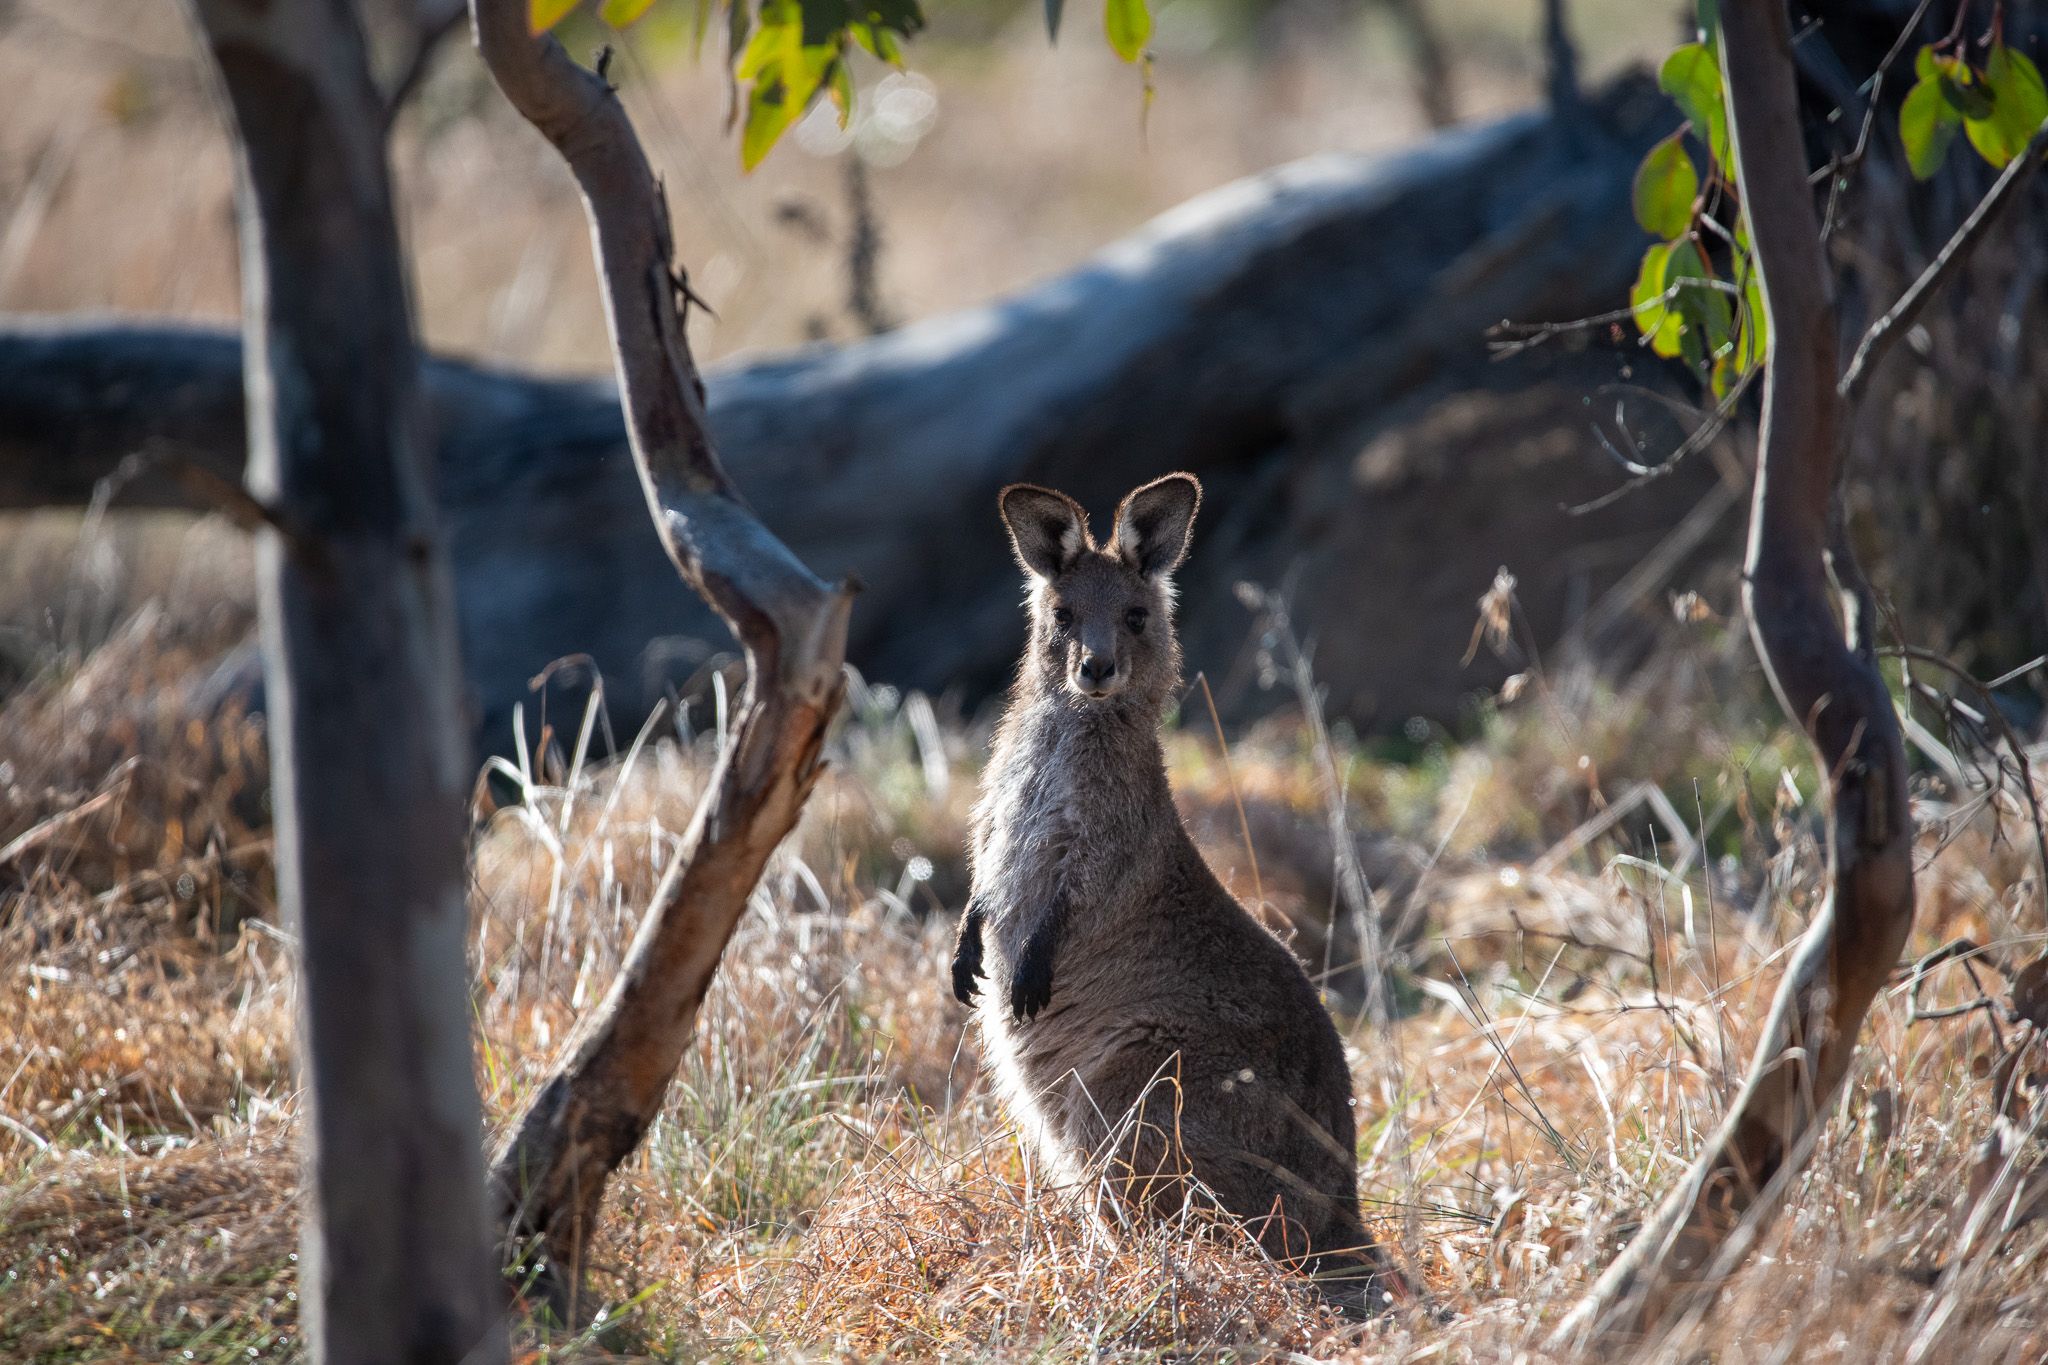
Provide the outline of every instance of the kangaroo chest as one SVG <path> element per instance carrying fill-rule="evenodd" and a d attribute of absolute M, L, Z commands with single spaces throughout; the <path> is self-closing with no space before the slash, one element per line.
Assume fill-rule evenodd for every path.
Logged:
<path fill-rule="evenodd" d="M 1155 782 L 1156 752 L 1134 755 L 1104 743 L 1102 735 L 1082 733 L 1024 733 L 1000 755 L 985 794 L 975 868 L 976 894 L 1006 939 L 1010 927 L 1047 912 L 1057 900 L 1061 913 L 1083 921 L 1107 900 L 1126 900 L 1140 880 L 1156 872 L 1163 834 L 1175 817 L 1161 774 Z"/>

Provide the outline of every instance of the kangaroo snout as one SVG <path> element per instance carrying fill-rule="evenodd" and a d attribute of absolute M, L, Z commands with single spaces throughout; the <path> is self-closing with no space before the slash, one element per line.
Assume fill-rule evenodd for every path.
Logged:
<path fill-rule="evenodd" d="M 1080 689 L 1091 696 L 1098 697 L 1107 695 L 1111 689 L 1110 684 L 1118 678 L 1118 668 L 1113 655 L 1089 654 L 1082 658 L 1076 671 Z"/>

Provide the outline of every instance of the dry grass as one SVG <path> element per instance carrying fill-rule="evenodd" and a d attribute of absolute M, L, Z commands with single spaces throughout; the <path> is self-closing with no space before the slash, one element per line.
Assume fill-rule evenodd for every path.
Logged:
<path fill-rule="evenodd" d="M 1282 1358 L 1501 1360 L 1544 1358 L 1541 1335 L 1717 1119 L 1819 880 L 1810 819 L 1782 737 L 1721 697 L 1742 695 L 1739 643 L 1706 632 L 1618 691 L 1565 672 L 1501 711 L 1475 743 L 1394 763 L 1335 741 L 1362 852 L 1397 841 L 1416 861 L 1381 913 L 1412 921 L 1393 958 L 1394 1022 L 1346 1021 L 1361 1102 L 1361 1187 L 1380 1235 L 1399 1248 L 1446 1318 L 1397 1317 L 1360 1328 L 1335 1320 L 1226 1224 L 1107 1231 L 1080 1191 L 1041 1186 L 986 1090 L 944 972 L 965 815 L 979 739 L 918 700 L 857 686 L 830 780 L 770 873 L 731 953 L 662 1121 L 616 1183 L 593 1290 L 615 1305 L 601 1326 L 577 1338 L 523 1337 L 549 1358 L 611 1353 L 672 1358 Z M 257 722 L 182 726 L 174 687 L 205 652 L 161 618 L 133 623 L 7 701 L 0 758 L 37 802 L 0 811 L 0 844 L 91 802 L 113 772 L 162 769 L 154 798 L 96 808 L 2 867 L 0 1040 L 0 1355 L 24 1359 L 244 1360 L 294 1354 L 291 969 L 259 856 L 235 892 L 249 919 L 203 912 L 221 869 L 181 835 L 242 806 Z M 1712 1317 L 1683 1325 L 1645 1358 L 1901 1359 L 1925 1335 L 1939 1360 L 2032 1361 L 2048 1348 L 2042 1223 L 1963 1234 L 1974 1151 L 1992 1128 L 1987 1014 L 1911 1023 L 1901 989 L 1879 1003 L 1853 1087 L 1781 1221 Z M 508 763 L 480 807 L 473 863 L 479 1076 L 493 1124 L 517 1111 L 571 1025 L 604 988 L 696 794 L 717 738 L 648 734 L 623 755 L 543 776 Z M 1230 750 L 1249 820 L 1240 826 L 1215 737 L 1191 725 L 1171 745 L 1181 797 L 1214 862 L 1244 885 L 1252 845 L 1276 920 L 1299 919 L 1304 954 L 1335 953 L 1317 926 L 1335 893 L 1317 764 L 1296 729 L 1277 721 Z M 1916 949 L 1964 935 L 2015 959 L 2041 940 L 2040 883 L 2011 807 L 1923 790 L 1923 914 Z M 1645 780 L 1681 794 L 1719 769 L 1726 789 L 1767 794 L 1709 838 L 1723 865 L 1663 871 L 1675 840 L 1643 809 L 1575 849 L 1585 814 Z M 1967 1001 L 1977 989 L 1962 968 L 1943 968 L 1922 1005 Z M 133 724 L 66 725 L 88 702 Z"/>
<path fill-rule="evenodd" d="M 1320 971 L 1354 1051 L 1368 1212 L 1445 1313 L 1343 1325 L 1224 1225 L 1105 1231 L 1081 1192 L 1040 1185 L 986 1089 L 944 971 L 981 735 L 918 699 L 857 687 L 828 780 L 745 918 L 661 1123 L 615 1183 L 593 1288 L 613 1306 L 601 1328 L 572 1339 L 524 1334 L 522 1348 L 549 1357 L 1544 1360 L 1543 1333 L 1716 1121 L 1819 882 L 1812 771 L 1756 684 L 1739 635 L 1710 620 L 1626 681 L 1568 667 L 1537 675 L 1466 744 L 1435 733 L 1320 750 L 1296 716 L 1220 745 L 1196 703 L 1168 748 L 1183 808 L 1212 862 Z M 187 700 L 249 620 L 239 546 L 215 528 L 147 527 L 124 558 L 64 520 L 0 524 L 0 1359 L 238 1361 L 296 1356 L 291 964 L 270 891 L 261 722 L 233 716 L 194 726 Z M 1141 148 L 1135 83 L 1084 42 L 1045 51 L 1029 7 L 957 17 L 919 51 L 941 111 L 917 156 L 878 175 L 885 302 L 907 316 L 986 298 L 1059 267 L 1188 193 L 1298 154 L 1403 141 L 1419 127 L 1382 29 L 1235 57 L 1162 40 L 1161 93 Z M 1992 1115 L 1990 1014 L 1912 1023 L 1903 988 L 1881 999 L 1849 1094 L 1782 1217 L 1712 1315 L 1645 1349 L 1645 1359 L 1822 1360 L 2038 1361 L 2048 1354 L 2047 1230 L 1962 1217 Z M 135 0 L 85 8 L 28 0 L 0 15 L 0 70 L 17 113 L 0 133 L 0 306 L 233 315 L 227 159 L 175 15 Z M 514 764 L 481 790 L 473 857 L 478 1081 L 494 1126 L 516 1113 L 577 1017 L 606 986 L 702 781 L 716 738 L 661 732 L 615 758 Z M 481 99 L 477 73 L 458 53 L 402 128 L 398 150 L 426 333 L 436 344 L 542 367 L 596 367 L 605 353 L 578 211 L 551 160 Z M 715 129 L 723 90 L 704 70 L 629 53 L 628 99 L 672 185 L 694 278 L 720 316 L 692 315 L 708 355 L 847 331 L 839 250 L 783 228 L 796 201 L 836 231 L 839 163 L 792 145 L 744 182 Z M 2042 941 L 2042 881 L 2011 802 L 1923 780 L 1920 951 L 1962 936 L 2020 960 Z M 1471 114 L 1522 103 L 1534 88 L 1534 3 L 1442 3 Z M 1365 1021 L 1361 924 L 1340 909 L 1338 857 L 1355 857 L 1381 895 L 1393 1022 Z M 1630 0 L 1586 0 L 1573 7 L 1599 67 L 1667 44 L 1667 16 Z M 1936 974 L 1922 1004 L 1967 1003 L 1978 986 L 1961 964 Z M 1341 846 L 1326 817 L 1333 771 L 1347 812 Z"/>

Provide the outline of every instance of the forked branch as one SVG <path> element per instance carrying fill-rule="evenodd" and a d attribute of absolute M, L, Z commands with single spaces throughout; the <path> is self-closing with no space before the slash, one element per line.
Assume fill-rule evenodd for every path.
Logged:
<path fill-rule="evenodd" d="M 616 983 L 497 1153 L 492 1174 L 514 1262 L 529 1272 L 561 1320 L 575 1321 L 583 1258 L 609 1174 L 640 1143 L 692 1038 L 698 1008 L 767 860 L 794 824 L 818 774 L 825 731 L 839 704 L 850 587 L 823 584 L 748 510 L 719 462 L 707 425 L 703 391 L 684 333 L 685 284 L 676 268 L 665 200 L 624 109 L 604 78 L 575 64 L 553 38 L 529 33 L 525 0 L 470 0 L 481 56 L 509 100 L 561 153 L 580 187 L 590 220 L 630 446 L 656 528 L 676 568 L 732 629 L 747 655 L 747 688 L 711 785 L 649 907 Z"/>
<path fill-rule="evenodd" d="M 1745 1257 L 1804 1163 L 1848 1075 L 1860 1025 L 1902 951 L 1913 918 L 1911 839 L 1901 728 L 1876 664 L 1868 594 L 1832 512 L 1846 429 L 1846 405 L 1837 389 L 1836 312 L 1804 161 L 1788 20 L 1783 0 L 1723 0 L 1721 48 L 1737 177 L 1743 189 L 1770 332 L 1745 591 L 1753 638 L 1782 707 L 1808 734 L 1827 783 L 1829 889 L 1777 993 L 1747 1077 L 1724 1122 L 1684 1178 L 1560 1329 L 1560 1344 L 1589 1337 L 1620 1342 L 1709 1301 L 1710 1293 Z"/>

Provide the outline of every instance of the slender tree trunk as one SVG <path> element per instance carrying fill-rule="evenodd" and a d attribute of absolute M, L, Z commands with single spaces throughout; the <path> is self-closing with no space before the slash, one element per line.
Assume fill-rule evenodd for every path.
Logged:
<path fill-rule="evenodd" d="M 259 599 L 271 720 L 279 899 L 301 943 L 301 1064 L 310 1087 L 304 1145 L 312 1197 L 300 1267 L 302 1311 L 314 1359 L 352 1364 L 502 1360 L 505 1346 L 484 1221 L 479 1107 L 473 1081 L 465 957 L 464 802 L 472 767 L 461 714 L 452 596 L 423 473 L 428 453 L 416 393 L 416 352 L 385 159 L 383 103 L 371 82 L 357 19 L 347 0 L 192 0 L 239 135 L 249 490 L 268 522 L 258 537 Z"/>
<path fill-rule="evenodd" d="M 1837 318 L 1810 189 L 1797 111 L 1790 29 L 1783 0 L 1721 0 L 1721 47 L 1736 165 L 1771 329 L 1751 530 L 1744 575 L 1746 604 L 1758 653 L 1787 716 L 1807 730 L 1826 786 L 1829 889 L 1781 985 L 1747 1078 L 1724 1122 L 1686 1176 L 1566 1322 L 1561 1335 L 1627 1339 L 1705 1300 L 1749 1252 L 1812 1150 L 1850 1071 L 1859 1030 L 1870 1004 L 1899 959 L 1913 916 L 1911 833 L 1900 725 L 1875 660 L 1870 592 L 1837 529 L 1835 492 L 1848 422 L 1838 392 Z"/>
<path fill-rule="evenodd" d="M 739 639 L 748 661 L 746 689 L 711 785 L 636 934 L 620 976 L 597 1011 L 584 1019 L 563 1060 L 504 1142 L 493 1163 L 494 1186 L 508 1241 L 562 1321 L 579 1319 L 578 1286 L 609 1174 L 638 1146 L 660 1108 L 722 954 L 771 854 L 795 823 L 818 775 L 825 732 L 840 703 L 851 587 L 825 585 L 755 518 L 733 487 L 711 442 L 702 387 L 684 335 L 682 298 L 665 201 L 623 108 L 603 79 L 575 64 L 552 37 L 530 35 L 523 0 L 471 0 L 472 22 L 484 61 L 511 102 L 557 149 L 576 178 L 590 218 L 629 442 L 648 509 L 672 563 Z"/>

